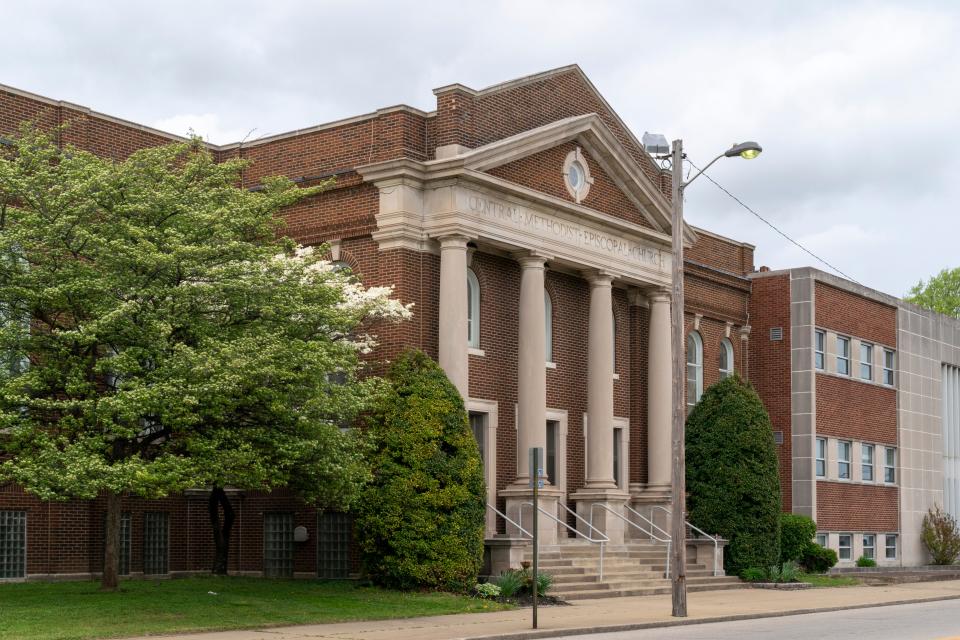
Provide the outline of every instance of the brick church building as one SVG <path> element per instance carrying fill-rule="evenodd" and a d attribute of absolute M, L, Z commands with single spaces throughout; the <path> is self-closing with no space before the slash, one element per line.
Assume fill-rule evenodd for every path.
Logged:
<path fill-rule="evenodd" d="M 335 187 L 286 211 L 287 232 L 303 245 L 329 243 L 332 259 L 349 265 L 366 285 L 394 285 L 397 298 L 415 303 L 413 319 L 382 333 L 376 356 L 386 360 L 408 346 L 419 348 L 436 358 L 464 397 L 484 460 L 488 497 L 488 545 L 493 557 L 523 546 L 530 509 L 528 447 L 544 446 L 549 484 L 542 493 L 551 519 L 541 528 L 548 544 L 575 538 L 574 528 L 619 545 L 666 528 L 670 475 L 671 360 L 670 355 L 670 172 L 661 168 L 578 67 L 569 66 L 478 90 L 455 84 L 436 89 L 436 110 L 427 112 L 401 105 L 256 141 L 208 147 L 218 159 L 245 157 L 244 186 L 255 187 L 263 176 L 283 174 L 306 186 L 335 176 Z M 692 406 L 708 386 L 735 372 L 754 383 L 770 413 L 779 457 L 784 510 L 814 517 L 820 542 L 838 551 L 843 566 L 866 554 L 882 565 L 917 565 L 928 561 L 918 536 L 923 514 L 935 503 L 958 515 L 960 491 L 960 323 L 814 269 L 756 270 L 752 245 L 689 226 L 685 231 L 687 402 Z M 237 514 L 229 568 L 234 574 L 339 577 L 354 571 L 348 515 L 315 511 L 287 494 L 231 493 Z M 13 485 L 0 487 L 0 579 L 90 576 L 102 567 L 104 507 L 99 501 L 43 503 Z M 121 565 L 129 575 L 180 575 L 209 570 L 213 551 L 204 489 L 159 500 L 125 499 Z M 50 126 L 68 122 L 61 141 L 112 158 L 181 138 L 81 107 L 0 85 L 0 136 L 12 134 L 24 119 Z"/>

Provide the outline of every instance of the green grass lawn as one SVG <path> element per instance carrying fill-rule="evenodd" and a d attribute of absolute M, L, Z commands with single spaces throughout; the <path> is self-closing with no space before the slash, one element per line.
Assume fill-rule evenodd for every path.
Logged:
<path fill-rule="evenodd" d="M 835 575 L 805 574 L 801 574 L 798 579 L 802 582 L 808 583 L 816 587 L 834 587 L 853 586 L 861 584 L 858 578 L 854 577 Z"/>
<path fill-rule="evenodd" d="M 398 592 L 359 586 L 352 582 L 203 577 L 173 580 L 143 580 L 123 581 L 119 593 L 102 593 L 95 582 L 21 583 L 0 585 L 0 640 L 32 640 L 106 638 L 150 634 L 294 624 L 338 622 L 499 610 L 505 607 L 496 603 L 451 594 Z"/>

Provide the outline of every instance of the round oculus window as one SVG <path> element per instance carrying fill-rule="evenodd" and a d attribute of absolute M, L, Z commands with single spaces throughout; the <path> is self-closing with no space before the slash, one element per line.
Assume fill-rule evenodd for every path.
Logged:
<path fill-rule="evenodd" d="M 573 162 L 570 166 L 568 171 L 567 178 L 570 187 L 575 191 L 579 191 L 584 183 L 584 171 L 582 165 L 578 162 Z"/>

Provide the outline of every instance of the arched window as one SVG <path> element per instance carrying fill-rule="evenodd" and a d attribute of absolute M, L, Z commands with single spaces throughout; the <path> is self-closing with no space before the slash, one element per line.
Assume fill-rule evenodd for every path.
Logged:
<path fill-rule="evenodd" d="M 332 271 L 339 272 L 343 272 L 352 273 L 352 270 L 349 264 L 346 261 L 338 260 L 331 263 Z"/>
<path fill-rule="evenodd" d="M 687 344 L 687 377 L 686 382 L 687 408 L 689 413 L 699 400 L 703 391 L 703 345 L 702 340 L 698 332 L 694 331 L 688 335 Z"/>
<path fill-rule="evenodd" d="M 725 338 L 721 341 L 720 348 L 720 361 L 719 371 L 721 380 L 733 375 L 734 371 L 734 353 L 732 344 L 730 340 Z"/>
<path fill-rule="evenodd" d="M 467 313 L 468 335 L 468 346 L 472 348 L 480 348 L 480 286 L 477 277 L 472 269 L 467 269 Z"/>
<path fill-rule="evenodd" d="M 545 358 L 547 362 L 553 362 L 552 337 L 552 301 L 550 296 L 546 289 L 544 289 L 544 304 L 545 326 Z"/>

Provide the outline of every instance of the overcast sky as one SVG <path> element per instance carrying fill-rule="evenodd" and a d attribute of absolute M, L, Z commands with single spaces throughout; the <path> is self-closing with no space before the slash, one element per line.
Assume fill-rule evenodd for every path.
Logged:
<path fill-rule="evenodd" d="M 180 134 L 192 129 L 217 144 L 282 132 L 404 103 L 429 111 L 435 106 L 432 88 L 458 82 L 476 89 L 576 61 L 638 137 L 646 130 L 684 139 L 691 160 L 702 164 L 738 140 L 757 139 L 766 151 L 752 163 L 733 158 L 716 164 L 710 175 L 785 232 L 861 283 L 895 295 L 946 266 L 960 266 L 960 159 L 960 2 L 685 2 L 513 1 L 322 2 L 264 1 L 62 2 L 8 0 L 3 7 L 4 36 L 0 41 L 0 82 Z M 776 269 L 816 263 L 703 179 L 688 190 L 686 212 L 689 222 L 757 245 L 756 262 Z"/>

